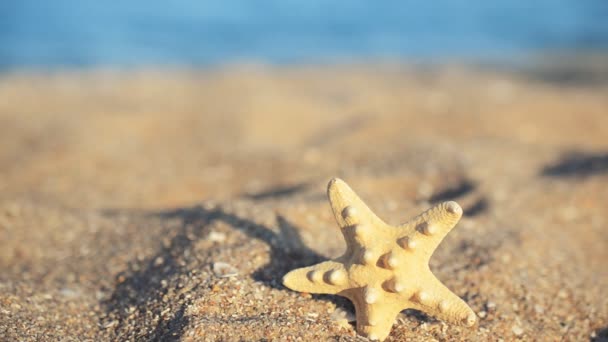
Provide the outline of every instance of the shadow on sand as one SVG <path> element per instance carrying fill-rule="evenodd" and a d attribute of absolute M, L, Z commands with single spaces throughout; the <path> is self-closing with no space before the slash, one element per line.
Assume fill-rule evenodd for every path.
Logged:
<path fill-rule="evenodd" d="M 597 153 L 571 152 L 568 153 L 558 161 L 552 164 L 546 166 L 541 170 L 541 175 L 552 177 L 585 177 L 608 172 L 608 153 Z"/>
<path fill-rule="evenodd" d="M 257 201 L 261 200 L 281 198 L 284 197 L 288 197 L 303 191 L 307 189 L 310 185 L 307 183 L 298 183 L 298 184 L 286 186 L 276 187 L 263 191 L 251 194 L 244 194 L 243 197 L 249 199 Z"/>
<path fill-rule="evenodd" d="M 595 337 L 593 337 L 589 340 L 592 342 L 608 342 L 608 327 L 605 327 L 605 328 L 597 330 L 595 333 Z"/>
<path fill-rule="evenodd" d="M 467 179 L 465 179 L 460 182 L 454 186 L 446 188 L 439 192 L 432 195 L 428 200 L 431 204 L 437 204 L 444 201 L 453 200 L 454 198 L 463 196 L 468 194 L 474 191 L 476 187 L 475 183 Z"/>
<path fill-rule="evenodd" d="M 188 322 L 184 314 L 187 303 L 181 305 L 170 318 L 160 319 L 153 330 L 139 327 L 140 331 L 134 334 L 124 327 L 126 321 L 135 311 L 146 320 L 153 320 L 146 305 L 162 300 L 167 292 L 167 281 L 188 273 L 187 264 L 180 262 L 185 251 L 189 250 L 195 242 L 208 234 L 211 224 L 221 221 L 253 238 L 263 241 L 270 247 L 270 262 L 252 273 L 252 278 L 276 289 L 285 289 L 281 283 L 281 276 L 292 269 L 317 263 L 327 259 L 305 246 L 297 228 L 281 215 L 276 216 L 278 232 L 249 220 L 219 209 L 208 209 L 197 207 L 152 212 L 139 210 L 106 210 L 102 213 L 107 216 L 124 215 L 138 215 L 159 218 L 163 220 L 179 219 L 179 232 L 171 239 L 170 243 L 160 247 L 158 252 L 143 261 L 133 261 L 128 270 L 118 275 L 117 284 L 110 298 L 102 303 L 108 316 L 102 320 L 101 325 L 113 329 L 117 339 L 140 339 L 160 341 L 172 341 L 180 339 Z M 314 297 L 330 301 L 334 299 L 322 295 Z M 344 306 L 341 300 L 335 302 L 340 306 Z"/>

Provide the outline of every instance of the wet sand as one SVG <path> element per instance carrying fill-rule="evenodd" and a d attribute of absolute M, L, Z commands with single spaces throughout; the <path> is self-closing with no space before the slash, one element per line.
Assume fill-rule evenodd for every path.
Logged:
<path fill-rule="evenodd" d="M 345 247 L 325 196 L 325 186 L 331 177 L 342 177 L 388 223 L 399 223 L 442 200 L 456 200 L 464 208 L 465 216 L 431 258 L 431 268 L 438 278 L 471 306 L 480 318 L 474 329 L 451 326 L 414 311 L 403 311 L 394 326 L 388 341 L 451 340 L 608 340 L 608 74 L 591 69 L 500 71 L 489 68 L 446 66 L 429 67 L 360 65 L 344 67 L 279 67 L 239 66 L 214 70 L 23 72 L 0 75 L 0 334 L 3 340 L 50 341 L 113 340 L 286 340 L 360 340 L 348 320 L 354 309 L 347 300 L 333 296 L 302 294 L 285 289 L 279 281 L 286 271 L 340 255 Z"/>

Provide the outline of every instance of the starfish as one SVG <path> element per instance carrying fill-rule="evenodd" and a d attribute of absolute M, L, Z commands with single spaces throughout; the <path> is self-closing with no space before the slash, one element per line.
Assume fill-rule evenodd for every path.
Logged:
<path fill-rule="evenodd" d="M 434 251 L 443 239 L 462 217 L 462 209 L 456 202 L 450 201 L 439 204 L 402 225 L 390 226 L 375 215 L 344 181 L 332 178 L 328 186 L 328 197 L 333 212 L 347 245 L 346 252 L 338 258 L 311 266 L 293 270 L 284 276 L 283 282 L 286 287 L 296 291 L 312 293 L 334 294 L 345 297 L 355 304 L 357 332 L 373 340 L 384 340 L 389 334 L 396 317 L 402 310 L 410 308 L 419 310 L 444 321 L 472 327 L 476 321 L 476 315 L 468 305 L 439 281 L 429 269 L 428 262 Z"/>

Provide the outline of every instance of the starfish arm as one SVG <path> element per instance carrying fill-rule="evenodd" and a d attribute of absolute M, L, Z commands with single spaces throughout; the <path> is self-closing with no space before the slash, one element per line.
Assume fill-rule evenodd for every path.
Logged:
<path fill-rule="evenodd" d="M 384 222 L 373 213 L 370 209 L 345 182 L 338 178 L 334 178 L 329 182 L 327 191 L 330 204 L 335 217 L 340 228 L 344 228 L 359 224 L 374 226 L 387 226 Z"/>
<path fill-rule="evenodd" d="M 345 289 L 348 285 L 348 274 L 342 263 L 335 261 L 327 261 L 311 266 L 292 270 L 283 277 L 283 284 L 287 287 L 295 291 L 312 293 L 335 294 Z"/>
<path fill-rule="evenodd" d="M 401 302 L 388 300 L 380 294 L 372 294 L 372 297 L 369 297 L 370 293 L 364 288 L 356 288 L 344 291 L 341 295 L 351 300 L 355 307 L 357 330 L 358 333 L 369 338 L 371 340 L 384 340 L 389 334 L 397 316 L 401 310 Z"/>
<path fill-rule="evenodd" d="M 476 315 L 466 302 L 450 290 L 444 285 L 429 271 L 423 291 L 425 295 L 419 296 L 425 298 L 420 309 L 440 320 L 456 324 L 467 326 L 471 326 L 475 324 L 476 320 Z"/>
<path fill-rule="evenodd" d="M 390 306 L 384 307 L 380 305 L 372 304 L 374 305 L 368 305 L 361 308 L 360 307 L 356 308 L 357 329 L 358 333 L 369 338 L 371 340 L 384 340 L 390 333 L 393 325 L 400 310 Z"/>
<path fill-rule="evenodd" d="M 462 215 L 462 208 L 456 202 L 448 201 L 435 206 L 406 223 L 398 227 L 403 233 L 404 238 L 407 239 L 411 246 L 417 245 L 416 249 L 421 253 L 425 255 L 427 261 L 434 251 L 448 233 L 455 227 Z"/>

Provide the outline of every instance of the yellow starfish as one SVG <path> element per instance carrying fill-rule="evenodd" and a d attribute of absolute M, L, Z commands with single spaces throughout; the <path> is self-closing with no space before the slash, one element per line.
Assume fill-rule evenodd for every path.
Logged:
<path fill-rule="evenodd" d="M 328 186 L 328 196 L 334 214 L 347 244 L 347 250 L 341 257 L 312 266 L 296 269 L 284 275 L 283 284 L 292 290 L 313 293 L 336 294 L 347 298 L 354 303 L 358 333 L 373 340 L 383 340 L 388 336 L 397 315 L 404 309 L 413 308 L 445 321 L 470 326 L 476 323 L 476 315 L 466 303 L 441 283 L 431 272 L 428 265 L 429 259 L 441 241 L 457 223 L 462 215 L 462 208 L 455 202 L 443 202 L 402 225 L 394 227 L 387 224 L 377 217 L 346 183 L 339 179 L 332 179 Z"/>

